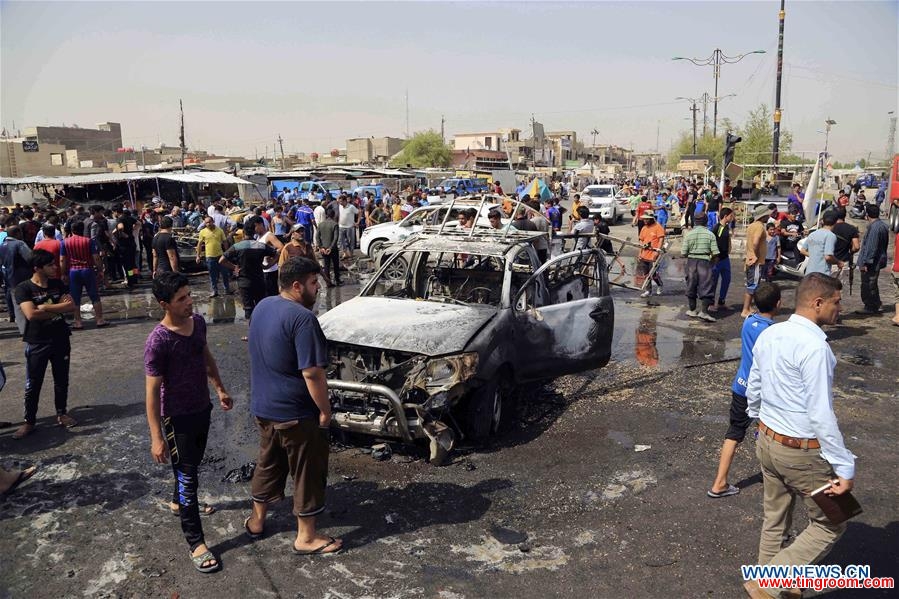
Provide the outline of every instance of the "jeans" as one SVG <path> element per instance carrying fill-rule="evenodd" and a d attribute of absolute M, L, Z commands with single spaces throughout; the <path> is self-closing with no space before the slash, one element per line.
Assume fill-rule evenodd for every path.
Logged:
<path fill-rule="evenodd" d="M 69 378 L 70 354 L 71 350 L 69 336 L 49 343 L 34 344 L 25 343 L 26 372 L 24 418 L 28 424 L 35 425 L 38 404 L 48 363 L 51 365 L 54 382 L 54 395 L 55 407 L 57 416 L 66 414 Z"/>
<path fill-rule="evenodd" d="M 213 258 L 206 258 L 206 262 L 209 274 L 211 287 L 212 291 L 217 293 L 218 289 L 218 283 L 219 275 L 221 275 L 225 291 L 228 291 L 230 279 L 230 272 L 227 268 L 223 268 L 219 263 L 219 257 Z"/>
<path fill-rule="evenodd" d="M 880 310 L 882 303 L 879 291 L 878 280 L 880 269 L 868 266 L 866 271 L 861 271 L 861 298 L 866 309 L 870 311 L 876 311 Z"/>
<path fill-rule="evenodd" d="M 338 245 L 341 250 L 352 252 L 355 248 L 355 227 L 338 227 Z"/>
<path fill-rule="evenodd" d="M 720 260 L 714 265 L 712 270 L 713 284 L 713 299 L 715 288 L 717 290 L 719 278 L 721 282 L 721 286 L 718 298 L 718 304 L 724 304 L 731 281 L 731 265 L 729 257 Z"/>
<path fill-rule="evenodd" d="M 211 403 L 209 407 L 198 413 L 163 418 L 163 427 L 170 455 L 175 482 L 172 502 L 178 504 L 182 530 L 192 552 L 205 541 L 200 516 L 198 497 L 198 469 L 204 455 L 207 442 L 210 423 Z"/>
<path fill-rule="evenodd" d="M 338 248 L 332 247 L 329 254 L 322 254 L 323 275 L 328 283 L 333 282 L 340 285 L 340 268 Z"/>

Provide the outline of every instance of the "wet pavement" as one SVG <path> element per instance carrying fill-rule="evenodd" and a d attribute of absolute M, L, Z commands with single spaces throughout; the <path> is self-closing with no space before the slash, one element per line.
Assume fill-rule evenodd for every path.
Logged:
<path fill-rule="evenodd" d="M 171 494 L 171 470 L 151 463 L 144 413 L 142 343 L 160 315 L 145 283 L 135 292 L 117 292 L 103 299 L 112 327 L 97 331 L 90 322 L 73 336 L 70 412 L 82 423 L 68 432 L 52 425 L 52 385 L 44 385 L 37 433 L 19 442 L 10 438 L 13 429 L 0 430 L 0 453 L 4 467 L 35 463 L 41 468 L 33 480 L 0 503 L 0 597 L 264 597 L 560 597 L 741 597 L 739 565 L 753 563 L 761 522 L 761 485 L 751 440 L 738 451 L 730 480 L 744 492 L 724 500 L 708 500 L 704 494 L 713 477 L 730 401 L 729 388 L 739 354 L 740 277 L 736 276 L 725 311 L 718 323 L 702 323 L 684 316 L 682 261 L 672 257 L 663 271 L 665 294 L 645 299 L 616 288 L 614 355 L 608 367 L 521 390 L 514 428 L 490 448 L 460 447 L 446 467 L 427 465 L 420 450 L 395 446 L 389 460 L 374 461 L 367 442 L 333 444 L 327 510 L 319 521 L 324 533 L 343 536 L 348 550 L 340 556 L 299 558 L 288 551 L 296 525 L 285 502 L 271 512 L 264 539 L 252 542 L 241 533 L 249 507 L 248 465 L 254 460 L 257 436 L 249 413 L 244 314 L 235 296 L 204 299 L 205 277 L 193 277 L 197 309 L 210 323 L 208 340 L 236 406 L 229 414 L 216 409 L 201 481 L 201 499 L 217 506 L 217 512 L 203 519 L 207 540 L 223 560 L 224 572 L 205 576 L 192 570 L 178 522 L 162 505 Z M 898 468 L 896 423 L 898 349 L 888 316 L 868 318 L 845 316 L 842 325 L 828 330 L 838 361 L 835 386 L 836 410 L 849 448 L 859 456 L 857 496 L 864 508 L 826 562 L 870 564 L 874 576 L 899 576 L 895 547 L 899 546 L 895 477 Z M 24 379 L 22 345 L 13 325 L 1 324 L 0 347 L 9 382 L 0 396 L 0 421 L 20 418 Z M 358 285 L 322 290 L 318 309 L 322 312 L 358 293 Z M 832 597 L 887 597 L 888 592 L 829 592 Z M 848 311 L 859 307 L 858 292 L 846 301 Z M 786 283 L 785 305 L 792 305 L 792 283 Z"/>

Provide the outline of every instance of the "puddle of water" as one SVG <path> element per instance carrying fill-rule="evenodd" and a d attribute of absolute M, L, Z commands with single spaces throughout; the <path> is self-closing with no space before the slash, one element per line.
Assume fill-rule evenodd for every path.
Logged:
<path fill-rule="evenodd" d="M 661 306 L 649 307 L 642 303 L 627 303 L 625 295 L 618 295 L 615 302 L 615 326 L 612 359 L 619 362 L 635 362 L 643 367 L 665 369 L 678 365 L 683 366 L 740 357 L 740 338 L 724 339 L 717 336 L 719 332 L 695 328 L 695 323 L 680 313 L 681 306 Z"/>

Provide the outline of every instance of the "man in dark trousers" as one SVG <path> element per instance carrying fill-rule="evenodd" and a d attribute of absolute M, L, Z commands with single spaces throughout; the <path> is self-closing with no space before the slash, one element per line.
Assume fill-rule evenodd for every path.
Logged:
<path fill-rule="evenodd" d="M 328 467 L 331 408 L 325 371 L 328 362 L 327 341 L 312 310 L 318 295 L 320 265 L 307 258 L 297 257 L 285 261 L 279 272 L 280 294 L 262 299 L 251 322 L 249 339 L 251 410 L 260 432 L 260 448 L 251 484 L 253 509 L 243 525 L 249 538 L 257 538 L 263 535 L 266 515 L 270 505 L 283 499 L 288 473 L 293 479 L 293 513 L 297 517 L 298 531 L 291 547 L 295 555 L 333 554 L 341 549 L 342 541 L 316 532 L 316 516 L 325 510 L 325 491 Z"/>
<path fill-rule="evenodd" d="M 206 341 L 206 325 L 203 317 L 194 313 L 188 278 L 182 273 L 166 272 L 157 275 L 153 283 L 153 294 L 164 311 L 163 319 L 151 332 L 146 341 L 144 359 L 146 382 L 146 409 L 151 441 L 151 455 L 155 463 L 164 464 L 170 456 L 175 479 L 173 499 L 190 552 L 194 567 L 203 574 L 221 569 L 220 562 L 206 545 L 200 518 L 200 505 L 198 499 L 198 470 L 206 448 L 212 407 L 207 381 L 212 383 L 218 395 L 221 408 L 226 411 L 232 409 L 232 400 L 223 385 L 217 366 Z"/>
<path fill-rule="evenodd" d="M 796 311 L 787 321 L 771 325 L 758 336 L 752 353 L 753 359 L 746 387 L 748 417 L 759 419 L 756 451 L 762 470 L 764 489 L 763 507 L 764 515 L 757 560 L 758 565 L 808 565 L 818 563 L 846 530 L 846 523 L 833 524 L 810 495 L 812 491 L 829 484 L 826 495 L 839 495 L 852 490 L 855 473 L 855 456 L 845 447 L 833 408 L 832 382 L 836 360 L 821 326 L 835 324 L 840 314 L 842 285 L 839 279 L 820 273 L 811 273 L 803 279 L 796 291 Z M 792 511 L 797 499 L 804 503 L 810 523 L 789 546 L 783 548 L 783 540 L 792 519 Z M 780 589 L 760 589 L 755 581 L 750 580 L 743 585 L 751 597 L 767 598 L 766 590 L 780 593 Z M 802 596 L 790 590 L 790 596 Z"/>
<path fill-rule="evenodd" d="M 222 266 L 231 270 L 237 280 L 237 284 L 244 309 L 245 318 L 249 321 L 255 307 L 266 295 L 266 288 L 263 270 L 263 261 L 266 257 L 277 258 L 278 252 L 275 248 L 254 238 L 256 235 L 263 236 L 266 231 L 265 223 L 261 216 L 253 216 L 244 225 L 244 239 L 231 247 L 223 254 L 219 261 Z"/>
<path fill-rule="evenodd" d="M 857 259 L 857 263 L 861 274 L 861 296 L 865 307 L 856 312 L 863 315 L 879 314 L 882 310 L 882 304 L 879 291 L 878 281 L 879 273 L 887 264 L 887 252 L 889 240 L 889 231 L 886 223 L 879 219 L 879 208 L 873 204 L 867 204 L 866 209 L 866 220 L 868 224 Z"/>
<path fill-rule="evenodd" d="M 33 271 L 32 277 L 18 284 L 14 291 L 15 300 L 25 320 L 23 339 L 25 343 L 26 372 L 25 391 L 25 421 L 13 435 L 13 439 L 20 439 L 32 433 L 36 426 L 37 407 L 47 367 L 51 365 L 54 382 L 54 398 L 58 425 L 70 428 L 78 424 L 67 412 L 67 404 L 69 377 L 70 331 L 63 314 L 74 312 L 75 306 L 68 289 L 59 278 L 54 278 L 57 266 L 54 256 L 45 250 L 37 249 L 32 254 L 30 260 Z"/>
<path fill-rule="evenodd" d="M 31 250 L 23 240 L 21 228 L 17 225 L 12 225 L 6 228 L 6 235 L 0 245 L 0 267 L 2 267 L 5 289 L 5 298 L 8 312 L 9 322 L 16 322 L 16 304 L 13 299 L 15 286 L 32 276 L 33 271 L 30 267 Z"/>
<path fill-rule="evenodd" d="M 338 228 L 335 211 L 330 207 L 326 211 L 324 220 L 318 223 L 315 233 L 315 249 L 321 254 L 323 265 L 323 272 L 327 287 L 341 286 L 338 241 Z"/>

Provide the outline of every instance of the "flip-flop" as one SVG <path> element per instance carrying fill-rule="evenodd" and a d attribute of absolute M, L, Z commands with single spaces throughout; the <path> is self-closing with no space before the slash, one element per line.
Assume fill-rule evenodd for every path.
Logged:
<path fill-rule="evenodd" d="M 264 534 L 264 529 L 260 532 L 256 533 L 252 532 L 249 527 L 249 521 L 251 520 L 252 516 L 247 517 L 244 523 L 244 526 L 247 536 L 251 539 L 255 540 L 261 538 Z"/>
<path fill-rule="evenodd" d="M 707 496 L 711 498 L 722 498 L 732 496 L 740 493 L 740 489 L 733 485 L 728 485 L 728 488 L 723 491 L 719 492 L 714 492 L 711 490 L 707 490 Z"/>
<path fill-rule="evenodd" d="M 207 516 L 212 514 L 216 512 L 216 508 L 213 506 L 206 503 L 199 503 L 200 511 L 200 515 Z M 180 507 L 177 509 L 172 509 L 170 504 L 165 504 L 165 507 L 170 511 L 172 515 L 176 517 L 180 517 Z"/>
<path fill-rule="evenodd" d="M 29 479 L 37 472 L 37 466 L 32 466 L 20 471 L 17 478 L 7 490 L 2 493 L 3 498 L 10 495 L 16 488 Z"/>
<path fill-rule="evenodd" d="M 335 550 L 331 551 L 323 551 L 326 549 L 337 543 L 337 539 L 328 536 L 329 542 L 311 551 L 306 551 L 298 550 L 292 542 L 291 547 L 292 551 L 295 555 L 304 556 L 321 555 L 336 554 L 342 551 L 342 546 Z"/>
<path fill-rule="evenodd" d="M 221 564 L 211 551 L 208 550 L 200 555 L 196 557 L 192 555 L 190 556 L 196 570 L 202 573 L 211 573 L 216 572 L 221 569 Z M 214 565 L 204 566 L 202 564 L 208 561 L 214 561 Z"/>

